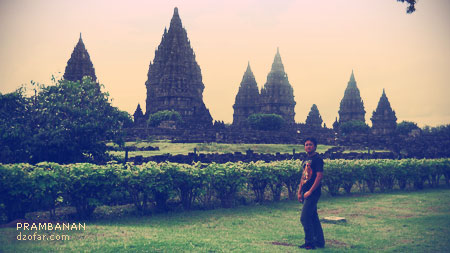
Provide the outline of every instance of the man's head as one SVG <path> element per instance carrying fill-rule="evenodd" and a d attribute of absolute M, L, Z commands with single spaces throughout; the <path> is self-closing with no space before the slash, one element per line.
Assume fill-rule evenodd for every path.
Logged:
<path fill-rule="evenodd" d="M 317 147 L 317 140 L 315 138 L 311 137 L 308 137 L 310 138 L 305 139 L 304 143 L 305 147 L 305 151 L 309 154 L 315 152 Z"/>

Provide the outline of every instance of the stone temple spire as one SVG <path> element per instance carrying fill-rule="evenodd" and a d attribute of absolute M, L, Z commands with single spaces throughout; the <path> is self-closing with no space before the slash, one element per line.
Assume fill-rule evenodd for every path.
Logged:
<path fill-rule="evenodd" d="M 378 103 L 377 109 L 373 112 L 371 120 L 372 122 L 372 132 L 375 134 L 390 134 L 394 132 L 396 128 L 396 123 L 397 119 L 395 113 L 392 109 L 388 99 L 385 93 L 385 91 L 383 88 L 383 92 Z"/>
<path fill-rule="evenodd" d="M 320 128 L 322 125 L 323 120 L 322 119 L 318 109 L 316 105 L 314 104 L 313 104 L 309 113 L 306 120 L 306 125 L 315 128 Z"/>
<path fill-rule="evenodd" d="M 155 52 L 154 62 L 149 65 L 148 78 L 145 84 L 147 89 L 146 110 L 146 116 L 164 110 L 174 110 L 179 112 L 186 127 L 205 128 L 212 126 L 212 118 L 203 101 L 203 95 L 204 86 L 200 68 L 195 59 L 195 55 L 188 39 L 186 30 L 184 29 L 178 12 L 178 8 L 175 8 L 168 32 L 165 31 L 160 44 Z"/>
<path fill-rule="evenodd" d="M 248 65 L 243 77 L 237 94 L 235 99 L 235 103 L 233 106 L 234 110 L 233 119 L 233 125 L 243 125 L 247 124 L 247 118 L 252 114 L 259 112 L 259 90 L 253 73 L 250 67 L 250 62 Z"/>
<path fill-rule="evenodd" d="M 293 89 L 288 80 L 287 74 L 285 73 L 280 54 L 278 48 L 274 60 L 270 73 L 268 75 L 267 80 L 264 86 L 261 91 L 261 98 L 260 107 L 261 113 L 276 114 L 282 116 L 287 124 L 291 125 L 295 123 L 294 116 L 295 118 L 295 112 L 294 110 L 296 102 L 295 102 L 293 93 Z"/>
<path fill-rule="evenodd" d="M 271 72 L 284 72 L 284 68 L 279 51 L 279 48 L 277 48 L 277 52 L 274 59 L 274 63 L 273 61 Z"/>
<path fill-rule="evenodd" d="M 89 56 L 82 39 L 81 32 L 80 37 L 78 42 L 75 47 L 65 69 L 64 78 L 65 80 L 76 81 L 81 81 L 84 76 L 90 76 L 95 83 L 98 80 L 95 74 L 95 70 Z"/>
<path fill-rule="evenodd" d="M 352 70 L 352 73 L 346 89 L 343 98 L 340 103 L 339 116 L 339 122 L 340 124 L 344 122 L 355 120 L 365 122 L 365 113 L 364 106 L 363 102 L 361 98 L 359 89 L 357 88 L 357 84 Z"/>

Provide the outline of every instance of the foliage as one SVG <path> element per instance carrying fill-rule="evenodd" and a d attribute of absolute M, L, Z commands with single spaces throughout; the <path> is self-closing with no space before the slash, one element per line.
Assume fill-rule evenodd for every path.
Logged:
<path fill-rule="evenodd" d="M 417 125 L 416 123 L 407 121 L 403 121 L 397 124 L 396 133 L 400 135 L 409 135 L 412 131 L 417 129 L 418 130 L 420 129 Z"/>
<path fill-rule="evenodd" d="M 271 164 L 268 164 L 262 161 L 259 161 L 255 163 L 253 162 L 249 163 L 246 167 L 246 173 L 248 182 L 250 183 L 256 197 L 256 202 L 262 203 L 264 200 L 264 196 L 265 190 L 267 186 L 271 181 L 272 169 Z"/>
<path fill-rule="evenodd" d="M 216 192 L 218 197 L 221 202 L 223 208 L 229 208 L 233 206 L 234 200 L 236 195 L 239 190 L 243 186 L 246 181 L 244 168 L 244 164 L 240 162 L 234 163 L 229 162 L 225 164 L 219 164 L 213 163 L 205 168 L 207 173 L 211 175 L 211 183 L 213 188 Z"/>
<path fill-rule="evenodd" d="M 407 8 L 407 13 L 409 14 L 413 13 L 416 9 L 415 10 L 415 5 L 417 1 L 415 0 L 397 0 L 397 2 L 407 2 L 409 4 Z"/>
<path fill-rule="evenodd" d="M 65 170 L 65 175 L 59 180 L 63 180 L 65 187 L 64 191 L 65 193 L 65 197 L 70 204 L 76 208 L 78 218 L 82 219 L 86 219 L 90 218 L 96 207 L 101 204 L 104 199 L 110 192 L 112 188 L 111 181 L 107 176 L 108 175 L 107 171 L 108 167 L 100 166 L 87 163 L 80 163 L 78 164 L 74 164 L 67 170 Z"/>
<path fill-rule="evenodd" d="M 352 121 L 345 122 L 340 125 L 340 130 L 343 134 L 360 133 L 368 133 L 370 129 L 370 128 L 365 122 L 356 120 L 352 120 Z"/>
<path fill-rule="evenodd" d="M 196 197 L 200 195 L 203 191 L 204 186 L 208 180 L 208 176 L 201 168 L 201 163 L 196 163 L 191 166 L 183 164 L 176 165 L 172 163 L 172 166 L 178 166 L 178 169 L 175 170 L 173 175 L 174 185 L 175 188 L 178 189 L 180 198 L 184 209 L 187 210 L 191 209 L 191 207 Z"/>
<path fill-rule="evenodd" d="M 23 88 L 4 95 L 0 93 L 0 161 L 7 163 L 11 163 L 21 161 L 28 161 L 30 154 L 29 146 L 31 143 L 29 137 L 33 134 L 29 124 L 31 106 L 32 106 L 30 99 L 25 97 Z"/>
<path fill-rule="evenodd" d="M 35 211 L 33 200 L 34 185 L 32 179 L 29 175 L 29 172 L 33 170 L 33 166 L 26 164 L 12 164 L 6 165 L 0 164 L 0 204 L 4 206 L 4 210 L 2 210 L 5 214 L 8 220 L 9 221 L 20 218 L 24 220 L 26 212 Z"/>
<path fill-rule="evenodd" d="M 25 217 L 26 213 L 38 210 L 50 212 L 55 217 L 55 207 L 67 204 L 76 208 L 78 219 L 90 218 L 97 206 L 118 203 L 133 203 L 139 213 L 146 214 L 150 211 L 149 204 L 154 203 L 159 211 L 168 211 L 168 203 L 178 200 L 185 210 L 190 209 L 196 200 L 203 200 L 203 206 L 208 208 L 212 197 L 220 201 L 222 207 L 228 208 L 233 206 L 237 201 L 238 196 L 248 195 L 247 189 L 253 190 L 257 202 L 265 201 L 266 188 L 270 187 L 273 201 L 280 201 L 282 189 L 288 189 L 290 199 L 295 199 L 301 175 L 301 160 L 289 160 L 266 163 L 262 161 L 247 163 L 242 162 L 221 164 L 212 163 L 207 165 L 199 163 L 192 164 L 162 163 L 149 162 L 138 166 L 132 163 L 99 165 L 84 163 L 61 165 L 54 163 L 40 163 L 36 165 L 24 164 L 16 164 L 0 165 L 0 217 L 6 216 L 8 221 Z M 448 185 L 450 177 L 450 158 L 440 159 L 414 159 L 392 160 L 383 159 L 369 160 L 324 160 L 324 176 L 322 180 L 324 188 L 333 196 L 339 195 L 342 189 L 349 194 L 356 183 L 364 183 L 370 192 L 391 190 L 395 187 L 402 189 L 409 188 L 419 190 L 424 188 L 426 181 L 430 187 L 438 187 L 440 179 L 444 176 Z M 365 192 L 365 186 L 359 189 Z"/>
<path fill-rule="evenodd" d="M 61 163 L 91 161 L 89 162 L 106 160 L 105 155 L 106 147 L 104 141 L 112 139 L 120 138 L 120 130 L 132 121 L 127 113 L 120 111 L 109 103 L 107 94 L 101 92 L 100 87 L 97 83 L 93 82 L 89 77 L 84 77 L 81 83 L 63 80 L 53 86 L 45 87 L 40 91 L 37 97 L 34 113 L 36 116 L 33 123 L 37 130 L 33 137 L 33 143 L 35 143 L 33 150 L 33 161 L 55 161 Z"/>
<path fill-rule="evenodd" d="M 2 162 L 29 162 L 36 163 L 44 161 L 62 163 L 85 162 L 104 162 L 110 159 L 106 156 L 106 148 L 105 141 L 112 140 L 119 143 L 123 143 L 123 134 L 122 129 L 132 123 L 129 114 L 119 110 L 110 104 L 107 93 L 102 93 L 100 85 L 92 81 L 88 76 L 81 81 L 74 82 L 65 80 L 60 80 L 51 86 L 41 87 L 39 91 L 35 89 L 35 95 L 30 98 L 25 97 L 20 90 L 0 97 L 1 109 L 0 143 L 4 150 L 0 156 Z M 5 160 L 5 156 L 11 158 Z"/>
<path fill-rule="evenodd" d="M 164 121 L 175 121 L 176 124 L 182 123 L 183 121 L 181 116 L 179 112 L 172 110 L 162 110 L 164 111 L 159 111 L 150 115 L 148 120 L 147 122 L 149 126 L 155 127 L 159 126 L 160 123 Z"/>
<path fill-rule="evenodd" d="M 284 119 L 280 115 L 276 114 L 263 114 L 259 113 L 257 114 L 253 114 L 248 117 L 248 121 L 252 129 L 257 130 L 272 131 L 276 131 L 281 129 L 285 123 Z"/>

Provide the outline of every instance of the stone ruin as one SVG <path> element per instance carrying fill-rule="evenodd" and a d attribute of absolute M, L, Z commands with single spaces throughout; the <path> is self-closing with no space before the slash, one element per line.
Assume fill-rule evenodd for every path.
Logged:
<path fill-rule="evenodd" d="M 156 50 L 154 60 L 150 63 L 146 83 L 147 93 L 145 114 L 138 103 L 134 116 L 135 126 L 127 130 L 128 140 L 153 138 L 167 139 L 177 142 L 217 142 L 240 143 L 300 143 L 305 136 L 315 136 L 320 143 L 334 145 L 349 143 L 355 143 L 361 147 L 371 144 L 383 145 L 383 141 L 389 138 L 395 130 L 397 117 L 391 107 L 384 90 L 377 107 L 371 118 L 373 126 L 371 136 L 358 134 L 343 136 L 339 135 L 339 127 L 342 123 L 353 120 L 365 121 L 365 110 L 356 82 L 353 71 L 340 104 L 339 113 L 339 121 L 337 116 L 332 129 L 321 126 L 323 122 L 316 104 L 312 106 L 305 123 L 296 123 L 294 119 L 296 101 L 294 100 L 293 89 L 288 80 L 278 48 L 266 82 L 260 92 L 249 63 L 243 77 L 233 107 L 234 111 L 232 127 L 219 121 L 212 123 L 212 118 L 203 101 L 203 93 L 204 87 L 200 68 L 195 59 L 195 54 L 191 46 L 185 29 L 182 24 L 177 8 L 175 8 L 169 29 L 165 29 L 160 44 Z M 74 81 L 80 80 L 85 76 L 90 76 L 93 81 L 97 81 L 94 68 L 80 34 L 80 38 L 74 49 L 65 69 L 64 79 Z M 279 131 L 264 132 L 250 129 L 247 123 L 247 118 L 253 113 L 274 113 L 282 116 L 289 125 Z M 173 110 L 179 112 L 185 124 L 181 127 L 170 122 L 162 122 L 159 127 L 148 127 L 146 123 L 149 115 L 162 110 Z"/>
<path fill-rule="evenodd" d="M 383 88 L 383 92 L 376 109 L 373 113 L 371 118 L 372 124 L 372 130 L 373 134 L 378 135 L 386 135 L 394 133 L 397 125 L 397 118 L 394 111 L 392 109 L 388 99 L 385 93 L 385 91 Z"/>
<path fill-rule="evenodd" d="M 365 114 L 364 105 L 360 95 L 360 92 L 357 86 L 353 71 L 352 73 L 346 89 L 343 98 L 340 103 L 339 116 L 339 124 L 346 122 L 355 120 L 365 122 Z"/>
<path fill-rule="evenodd" d="M 67 64 L 63 77 L 65 80 L 76 81 L 81 81 L 84 76 L 90 76 L 95 83 L 97 80 L 96 74 L 88 52 L 84 44 L 80 32 L 80 37 L 78 42 L 75 47 Z"/>
<path fill-rule="evenodd" d="M 183 27 L 177 8 L 175 8 L 170 24 L 169 30 L 165 30 L 160 44 L 156 50 L 154 60 L 150 64 L 148 74 L 148 79 L 145 84 L 147 88 L 146 109 L 145 117 L 147 118 L 152 114 L 164 110 L 173 110 L 180 113 L 184 122 L 184 127 L 203 129 L 212 127 L 212 118 L 203 101 L 203 95 L 204 86 L 200 68 L 195 59 L 195 55 L 188 39 L 186 30 Z"/>

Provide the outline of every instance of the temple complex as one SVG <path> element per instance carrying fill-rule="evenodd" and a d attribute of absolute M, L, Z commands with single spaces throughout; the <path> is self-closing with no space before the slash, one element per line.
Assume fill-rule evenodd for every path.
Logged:
<path fill-rule="evenodd" d="M 247 118 L 252 114 L 259 113 L 259 90 L 253 73 L 250 67 L 249 63 L 243 77 L 237 94 L 235 99 L 235 103 L 233 106 L 234 110 L 233 119 L 233 126 L 243 126 L 247 124 Z"/>
<path fill-rule="evenodd" d="M 146 108 L 145 116 L 164 110 L 174 110 L 179 112 L 186 127 L 201 128 L 207 128 L 212 126 L 212 118 L 203 101 L 203 94 L 204 86 L 200 68 L 195 59 L 195 54 L 190 45 L 186 30 L 183 27 L 177 8 L 175 8 L 168 31 L 165 29 L 161 42 L 156 51 L 154 59 L 150 64 L 148 74 L 148 79 L 145 84 L 147 89 Z"/>
<path fill-rule="evenodd" d="M 350 121 L 355 120 L 365 122 L 365 114 L 364 105 L 360 95 L 360 92 L 357 86 L 353 71 L 352 73 L 346 89 L 343 98 L 340 103 L 339 116 L 339 124 Z"/>
<path fill-rule="evenodd" d="M 64 78 L 65 80 L 76 81 L 81 81 L 84 76 L 90 76 L 95 83 L 98 80 L 95 74 L 95 70 L 89 56 L 84 44 L 80 32 L 80 38 L 73 51 L 65 69 Z"/>
<path fill-rule="evenodd" d="M 362 146 L 375 146 L 383 147 L 390 134 L 395 132 L 397 119 L 384 90 L 379 101 L 378 105 L 371 118 L 373 131 L 361 133 L 355 131 L 350 134 L 343 134 L 341 130 L 342 123 L 355 120 L 365 122 L 365 110 L 355 78 L 353 71 L 340 104 L 339 115 L 333 123 L 333 129 L 329 129 L 325 126 L 316 104 L 313 104 L 304 124 L 295 122 L 295 101 L 292 87 L 285 72 L 278 48 L 264 87 L 260 91 L 249 63 L 244 74 L 235 98 L 232 128 L 222 121 L 215 121 L 213 126 L 211 114 L 203 102 L 204 85 L 200 68 L 196 61 L 194 52 L 181 21 L 177 8 L 175 7 L 169 29 L 165 29 L 160 43 L 155 52 L 154 61 L 150 62 L 146 83 L 147 94 L 145 109 L 138 104 L 133 116 L 135 125 L 127 129 L 127 136 L 130 140 L 137 139 L 146 139 L 151 136 L 162 139 L 169 139 L 175 142 L 214 142 L 237 143 L 301 143 L 306 136 L 316 136 L 321 143 L 333 145 L 353 143 Z M 85 76 L 90 76 L 94 82 L 98 82 L 94 68 L 80 34 L 80 37 L 67 64 L 63 78 L 72 81 L 79 81 Z M 281 115 L 286 124 L 276 130 L 271 129 L 261 130 L 250 128 L 247 120 L 249 116 L 256 113 Z M 169 120 L 164 120 L 157 125 L 146 125 L 150 115 L 163 110 L 177 111 L 183 119 L 181 123 Z"/>
<path fill-rule="evenodd" d="M 385 93 L 384 88 L 376 109 L 373 113 L 371 118 L 372 124 L 372 131 L 374 134 L 383 135 L 391 134 L 395 131 L 397 124 L 397 118 L 394 111 L 392 109 L 389 101 Z"/>
<path fill-rule="evenodd" d="M 320 128 L 322 125 L 323 120 L 316 105 L 314 104 L 313 104 L 309 113 L 306 120 L 306 125 L 313 128 Z"/>
<path fill-rule="evenodd" d="M 283 117 L 285 121 L 289 126 L 295 124 L 295 113 L 294 109 L 296 104 L 293 93 L 293 89 L 288 80 L 287 74 L 285 73 L 280 54 L 278 48 L 274 60 L 271 70 L 267 76 L 267 80 L 264 86 L 261 91 L 260 107 L 261 113 L 272 114 L 277 114 Z"/>

